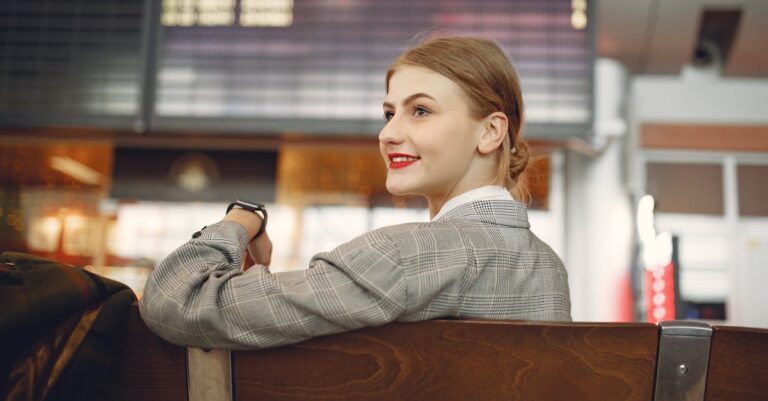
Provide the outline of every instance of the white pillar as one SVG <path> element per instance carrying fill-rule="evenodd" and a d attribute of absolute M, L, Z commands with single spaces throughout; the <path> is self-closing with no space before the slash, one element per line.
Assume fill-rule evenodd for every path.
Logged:
<path fill-rule="evenodd" d="M 599 59 L 595 65 L 595 120 L 593 145 L 606 148 L 596 158 L 588 157 L 573 151 L 566 153 L 566 266 L 569 271 L 572 303 L 572 313 L 574 320 L 593 321 L 612 321 L 632 319 L 630 272 L 633 257 L 633 216 L 630 197 L 625 184 L 626 170 L 625 144 L 627 130 L 626 111 L 628 76 L 626 69 L 615 60 Z"/>

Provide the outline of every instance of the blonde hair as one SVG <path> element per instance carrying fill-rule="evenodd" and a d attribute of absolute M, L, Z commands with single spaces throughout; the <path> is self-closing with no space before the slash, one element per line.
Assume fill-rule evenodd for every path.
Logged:
<path fill-rule="evenodd" d="M 505 113 L 509 121 L 508 133 L 499 152 L 497 178 L 518 200 L 529 201 L 529 194 L 521 177 L 528 164 L 529 158 L 529 147 L 520 136 L 524 121 L 523 115 L 524 109 L 518 75 L 509 58 L 499 45 L 488 39 L 469 37 L 437 37 L 429 39 L 407 50 L 394 61 L 386 74 L 386 90 L 389 91 L 389 81 L 398 68 L 403 65 L 419 66 L 433 71 L 451 80 L 461 87 L 470 100 L 470 107 L 475 118 L 483 118 L 496 111 Z"/>

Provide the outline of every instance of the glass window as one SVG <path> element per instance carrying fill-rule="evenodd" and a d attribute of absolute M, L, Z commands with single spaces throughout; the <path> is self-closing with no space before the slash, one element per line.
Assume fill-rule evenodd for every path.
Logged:
<path fill-rule="evenodd" d="M 737 173 L 738 175 L 738 186 L 739 214 L 742 216 L 760 216 L 764 217 L 768 216 L 768 185 L 768 165 L 739 165 Z"/>
<path fill-rule="evenodd" d="M 646 164 L 646 189 L 656 200 L 656 212 L 665 213 L 710 214 L 722 215 L 724 210 L 723 201 L 723 187 L 722 166 L 718 164 L 650 163 Z"/>

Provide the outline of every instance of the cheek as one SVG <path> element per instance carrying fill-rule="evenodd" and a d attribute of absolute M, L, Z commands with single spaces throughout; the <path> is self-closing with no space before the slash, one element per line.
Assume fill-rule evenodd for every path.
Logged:
<path fill-rule="evenodd" d="M 447 164 L 448 168 L 461 167 L 462 161 L 473 154 L 474 147 L 473 134 L 470 127 L 460 121 L 448 121 L 436 127 L 429 141 L 423 142 L 423 148 L 431 155 L 434 160 L 438 160 L 442 164 Z"/>

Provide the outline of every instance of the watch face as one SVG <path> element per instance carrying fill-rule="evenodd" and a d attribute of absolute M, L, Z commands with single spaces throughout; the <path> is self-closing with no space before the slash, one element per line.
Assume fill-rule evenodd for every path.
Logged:
<path fill-rule="evenodd" d="M 243 209 L 253 212 L 260 212 L 266 216 L 266 210 L 263 204 L 259 203 L 244 201 L 239 199 L 234 202 L 230 203 L 227 209 L 228 213 L 233 207 L 237 206 Z"/>
<path fill-rule="evenodd" d="M 260 229 L 253 238 L 260 236 L 265 230 L 267 222 L 268 216 L 266 209 L 263 204 L 259 203 L 243 201 L 239 199 L 229 204 L 226 212 L 229 213 L 233 207 L 237 206 L 244 209 L 261 215 L 263 221 Z"/>
<path fill-rule="evenodd" d="M 238 199 L 237 204 L 237 205 L 251 211 L 264 210 L 264 205 L 259 203 L 255 203 L 239 200 Z"/>

